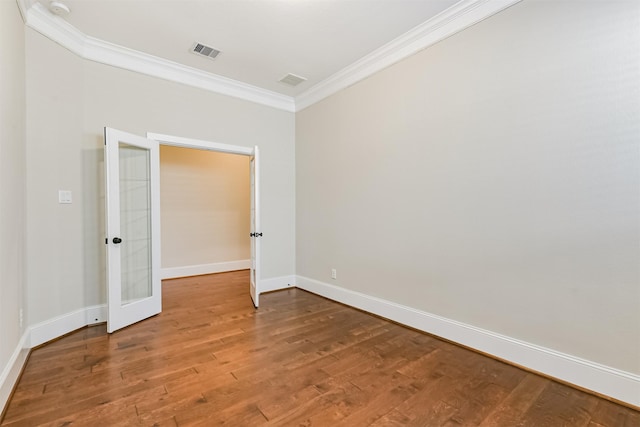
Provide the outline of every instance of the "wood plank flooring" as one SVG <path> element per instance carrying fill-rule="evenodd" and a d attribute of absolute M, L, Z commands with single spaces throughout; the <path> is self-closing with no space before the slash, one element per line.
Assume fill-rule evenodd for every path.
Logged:
<path fill-rule="evenodd" d="M 33 351 L 3 419 L 1 426 L 152 426 L 263 426 L 541 426 L 640 427 L 640 413 L 440 340 L 297 289 L 275 292 L 261 296 L 261 308 L 255 311 L 248 295 L 248 271 L 244 271 L 164 281 L 164 313 L 108 336 L 104 325 L 82 329 Z"/>

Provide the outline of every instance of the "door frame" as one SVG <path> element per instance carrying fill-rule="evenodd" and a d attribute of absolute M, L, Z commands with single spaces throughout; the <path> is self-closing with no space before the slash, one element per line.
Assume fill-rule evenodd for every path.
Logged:
<path fill-rule="evenodd" d="M 157 141 L 161 145 L 166 145 L 187 148 L 199 149 L 203 150 L 220 152 L 232 154 L 237 154 L 247 156 L 251 156 L 253 152 L 253 148 L 219 143 L 176 136 L 147 132 L 146 138 Z"/>
<path fill-rule="evenodd" d="M 254 155 L 254 147 L 249 147 L 226 144 L 171 135 L 147 132 L 145 138 L 157 141 L 161 145 L 195 149 L 225 153 L 240 155 L 251 157 Z M 260 277 L 260 265 L 256 265 L 256 261 L 260 262 L 260 255 L 255 260 L 252 253 L 252 270 L 256 270 L 255 287 L 256 296 L 251 295 L 256 309 L 258 306 L 258 301 L 257 297 L 260 293 L 259 287 Z M 256 185 L 259 185 L 259 176 L 254 177 Z M 259 242 L 254 242 L 254 244 L 259 244 Z"/>

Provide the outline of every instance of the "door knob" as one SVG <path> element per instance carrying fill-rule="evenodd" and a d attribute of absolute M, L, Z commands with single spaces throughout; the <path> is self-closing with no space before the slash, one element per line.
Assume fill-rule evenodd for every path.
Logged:
<path fill-rule="evenodd" d="M 114 239 L 112 240 L 114 244 L 120 244 L 122 241 L 122 239 L 118 237 L 114 237 L 116 238 L 112 238 Z"/>

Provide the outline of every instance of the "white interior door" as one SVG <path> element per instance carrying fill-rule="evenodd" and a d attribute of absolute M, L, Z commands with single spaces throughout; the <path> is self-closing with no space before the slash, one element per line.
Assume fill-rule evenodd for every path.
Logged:
<path fill-rule="evenodd" d="M 253 303 L 256 308 L 259 306 L 259 294 L 261 293 L 260 284 L 260 258 L 261 246 L 260 244 L 262 235 L 260 223 L 260 197 L 259 174 L 259 148 L 255 146 L 250 158 L 251 188 L 251 259 L 250 282 L 250 292 Z"/>
<path fill-rule="evenodd" d="M 105 127 L 106 212 L 107 252 L 107 284 L 108 306 L 107 329 L 109 333 L 159 313 L 161 309 L 160 253 L 159 154 L 159 142 Z"/>

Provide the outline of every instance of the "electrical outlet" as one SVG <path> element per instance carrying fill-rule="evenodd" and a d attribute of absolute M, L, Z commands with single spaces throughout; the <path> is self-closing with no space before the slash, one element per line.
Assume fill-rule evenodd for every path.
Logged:
<path fill-rule="evenodd" d="M 335 269 L 331 269 L 331 279 L 337 279 L 337 270 Z"/>
<path fill-rule="evenodd" d="M 19 325 L 22 329 L 23 323 L 23 311 L 22 307 L 19 311 Z"/>

